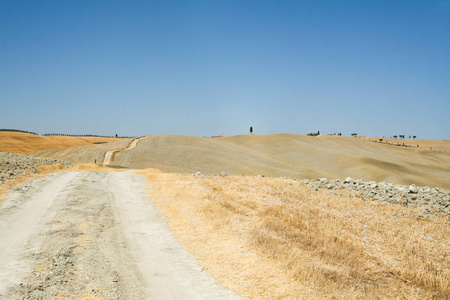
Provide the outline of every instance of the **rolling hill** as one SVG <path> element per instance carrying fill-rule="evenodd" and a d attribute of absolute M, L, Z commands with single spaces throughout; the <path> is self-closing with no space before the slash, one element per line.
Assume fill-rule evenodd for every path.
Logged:
<path fill-rule="evenodd" d="M 185 136 L 151 136 L 142 140 L 135 149 L 122 151 L 116 154 L 113 165 L 122 167 L 140 169 L 152 167 L 168 172 L 187 173 L 194 173 L 198 171 L 209 174 L 217 174 L 224 172 L 231 174 L 260 175 L 279 177 L 310 178 L 344 178 L 348 176 L 358 179 L 390 182 L 398 184 L 412 184 L 426 186 L 450 188 L 450 153 L 407 147 L 398 147 L 355 138 L 323 135 L 315 137 L 292 134 L 273 134 L 271 135 L 249 135 L 208 138 Z M 77 162 L 92 163 L 94 159 L 100 160 L 106 150 L 124 147 L 130 140 L 123 140 L 118 142 L 99 145 L 41 151 L 33 154 L 42 157 L 61 159 Z"/>

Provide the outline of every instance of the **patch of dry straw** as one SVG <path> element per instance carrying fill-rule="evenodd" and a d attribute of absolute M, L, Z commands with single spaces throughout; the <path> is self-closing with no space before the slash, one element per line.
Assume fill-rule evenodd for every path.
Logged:
<path fill-rule="evenodd" d="M 418 217 L 419 209 L 391 204 L 363 201 L 357 196 L 340 196 L 321 191 L 310 191 L 293 180 L 272 178 L 258 178 L 246 176 L 212 177 L 196 177 L 185 175 L 164 173 L 158 170 L 149 169 L 137 172 L 146 176 L 151 184 L 149 191 L 152 200 L 165 216 L 176 235 L 202 262 L 207 270 L 227 287 L 236 291 L 245 298 L 252 299 L 442 299 L 450 298 L 450 263 L 448 258 L 450 247 L 448 218 L 432 217 L 425 219 Z"/>

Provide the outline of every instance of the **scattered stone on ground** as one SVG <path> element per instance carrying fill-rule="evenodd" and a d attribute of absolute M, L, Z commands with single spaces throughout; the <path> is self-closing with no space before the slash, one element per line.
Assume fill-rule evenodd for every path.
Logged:
<path fill-rule="evenodd" d="M 71 164 L 66 162 L 61 161 L 52 159 L 48 159 L 38 158 L 31 156 L 19 154 L 12 153 L 0 152 L 0 184 L 4 183 L 10 179 L 29 174 L 33 174 L 36 173 L 36 168 L 45 165 L 60 164 L 66 167 L 72 166 Z"/>
<path fill-rule="evenodd" d="M 362 180 L 355 180 L 348 176 L 345 180 L 321 178 L 313 180 L 307 179 L 299 179 L 300 184 L 307 186 L 309 189 L 314 190 L 324 189 L 328 190 L 332 193 L 342 193 L 342 191 L 355 192 L 365 201 L 373 201 L 386 202 L 408 206 L 423 207 L 423 212 L 422 216 L 437 214 L 443 214 L 450 217 L 450 191 L 437 187 L 419 187 L 415 185 L 400 185 L 384 182 L 378 182 L 373 181 L 365 182 Z"/>

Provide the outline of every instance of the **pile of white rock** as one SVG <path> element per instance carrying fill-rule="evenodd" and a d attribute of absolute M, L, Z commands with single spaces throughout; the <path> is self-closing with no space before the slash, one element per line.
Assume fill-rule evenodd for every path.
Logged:
<path fill-rule="evenodd" d="M 410 206 L 423 207 L 425 212 L 430 211 L 437 211 L 445 214 L 450 217 L 450 191 L 438 187 L 432 188 L 427 186 L 423 187 L 419 187 L 415 185 L 400 185 L 384 182 L 378 182 L 373 181 L 365 182 L 362 180 L 355 180 L 349 177 L 344 180 L 337 179 L 333 180 L 323 178 L 312 180 L 306 179 L 298 181 L 313 190 L 325 189 L 330 190 L 342 190 L 355 191 L 361 196 L 364 201 L 377 201 L 395 203 Z"/>
<path fill-rule="evenodd" d="M 72 164 L 65 162 L 61 161 L 52 159 L 48 159 L 38 158 L 32 156 L 12 153 L 0 152 L 0 184 L 1 184 L 13 178 L 24 175 L 28 174 L 32 174 L 36 173 L 36 169 L 37 167 L 45 165 L 60 164 L 66 167 L 70 166 Z"/>

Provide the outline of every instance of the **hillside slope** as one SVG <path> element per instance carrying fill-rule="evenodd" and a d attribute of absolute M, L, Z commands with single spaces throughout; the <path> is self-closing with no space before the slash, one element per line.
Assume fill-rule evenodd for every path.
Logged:
<path fill-rule="evenodd" d="M 121 139 L 115 138 L 91 137 L 81 137 L 59 136 L 41 136 L 27 133 L 10 131 L 0 131 L 0 151 L 21 154 L 42 150 L 63 148 L 70 147 L 90 145 L 101 143 L 106 143 L 116 141 Z"/>
<path fill-rule="evenodd" d="M 436 186 L 450 188 L 450 154 L 441 152 L 385 145 L 348 137 L 324 136 L 313 137 L 293 134 L 275 134 L 271 135 L 250 135 L 209 138 L 182 136 L 153 136 L 143 139 L 135 149 L 119 152 L 115 157 L 113 165 L 139 169 L 153 167 L 169 172 L 192 173 L 199 171 L 203 173 L 219 174 L 223 171 L 229 174 L 280 176 L 299 178 L 344 178 L 348 176 L 358 179 L 390 182 L 398 184 L 416 184 L 422 186 Z M 94 157 L 101 158 L 106 148 L 114 149 L 116 143 L 38 152 L 34 154 L 42 157 L 64 159 L 74 162 L 91 162 Z"/>
<path fill-rule="evenodd" d="M 376 137 L 358 137 L 358 138 L 374 142 L 380 142 L 387 144 L 395 146 L 401 146 L 403 145 L 409 147 L 419 148 L 423 150 L 428 150 L 439 151 L 443 152 L 450 153 L 450 140 L 427 140 L 405 139 L 378 138 Z"/>
<path fill-rule="evenodd" d="M 70 147 L 66 148 L 45 150 L 28 153 L 31 155 L 43 158 L 54 158 L 58 157 L 58 159 L 63 160 L 74 163 L 95 163 L 99 164 L 102 162 L 105 152 L 109 150 L 126 147 L 132 139 L 123 139 L 112 142 L 95 145 L 84 146 Z"/>

